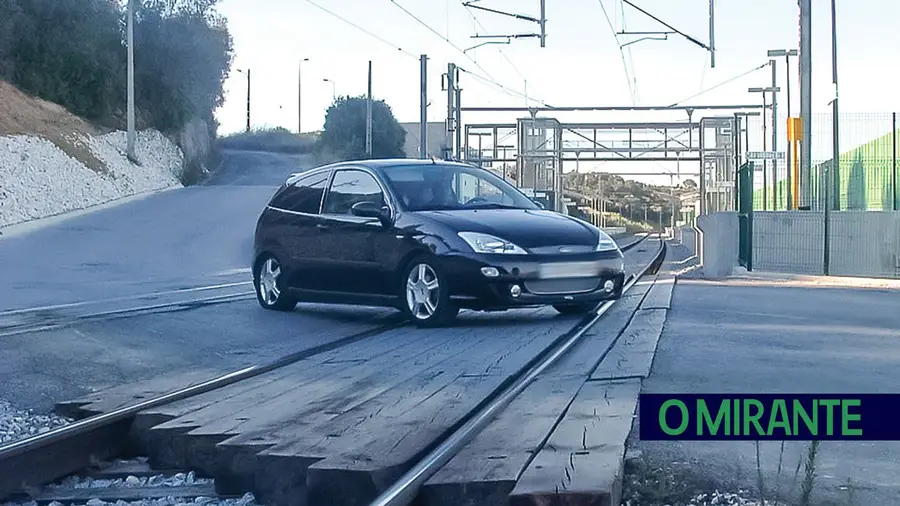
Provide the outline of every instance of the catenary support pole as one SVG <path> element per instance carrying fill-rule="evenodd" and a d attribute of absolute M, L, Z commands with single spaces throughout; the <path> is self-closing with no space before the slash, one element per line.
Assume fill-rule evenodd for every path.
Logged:
<path fill-rule="evenodd" d="M 893 210 L 897 211 L 900 206 L 898 202 L 898 162 L 897 158 L 898 146 L 898 133 L 897 114 L 895 111 L 892 115 L 892 196 Z"/>
<path fill-rule="evenodd" d="M 456 66 L 452 63 L 448 63 L 447 82 L 447 109 L 446 132 L 446 143 L 447 149 L 446 158 L 451 158 L 454 152 L 453 148 L 454 140 L 453 132 L 454 126 L 454 115 L 455 111 L 454 102 L 456 97 L 454 79 L 456 72 Z"/>
<path fill-rule="evenodd" d="M 373 143 L 372 135 L 373 123 L 372 112 L 373 103 L 372 90 L 372 63 L 371 59 L 368 63 L 367 91 L 366 114 L 366 154 L 367 158 L 372 158 L 373 150 L 372 142 Z"/>
<path fill-rule="evenodd" d="M 427 158 L 429 154 L 427 150 L 427 140 L 428 136 L 427 123 L 427 108 L 428 104 L 427 93 L 427 56 L 423 54 L 420 57 L 420 115 L 419 150 L 420 158 Z"/>
<path fill-rule="evenodd" d="M 823 270 L 825 275 L 829 275 L 830 271 L 830 212 L 832 205 L 833 177 L 839 173 L 838 168 L 840 163 L 839 126 L 838 87 L 836 14 L 836 0 L 831 0 L 831 27 L 832 49 L 832 68 L 834 91 L 834 96 L 832 104 L 832 134 L 833 138 L 832 163 L 825 165 L 826 176 L 824 180 L 825 188 L 824 192 L 825 196 L 824 250 L 823 257 Z"/>
<path fill-rule="evenodd" d="M 135 0 L 128 0 L 127 41 L 127 142 L 126 153 L 128 158 L 133 161 L 136 161 L 135 146 L 135 92 L 134 88 L 135 84 L 134 73 L 134 6 Z"/>
<path fill-rule="evenodd" d="M 455 82 L 455 105 L 454 120 L 455 138 L 456 160 L 463 160 L 462 151 L 463 153 L 461 110 L 460 112 L 461 104 L 461 89 L 458 82 Z"/>
<path fill-rule="evenodd" d="M 777 102 L 777 60 L 773 59 L 771 61 L 772 99 L 772 152 L 775 153 L 773 161 L 772 175 L 773 187 L 773 193 L 772 197 L 773 203 L 772 208 L 773 212 L 778 210 L 778 170 L 779 164 L 777 156 L 778 151 L 777 136 L 778 115 Z"/>
<path fill-rule="evenodd" d="M 812 205 L 811 162 L 811 77 L 812 45 L 811 41 L 812 25 L 811 0 L 798 0 L 800 13 L 799 17 L 800 33 L 800 52 L 799 57 L 801 116 L 801 140 L 799 157 L 800 161 L 800 187 L 801 195 L 800 204 L 801 208 L 810 209 Z"/>

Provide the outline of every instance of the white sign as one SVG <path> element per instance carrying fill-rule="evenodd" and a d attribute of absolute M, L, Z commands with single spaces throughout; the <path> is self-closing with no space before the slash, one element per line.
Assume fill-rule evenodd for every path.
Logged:
<path fill-rule="evenodd" d="M 785 159 L 785 152 L 748 152 L 747 155 L 748 159 L 755 160 L 775 160 L 773 159 L 781 160 Z"/>

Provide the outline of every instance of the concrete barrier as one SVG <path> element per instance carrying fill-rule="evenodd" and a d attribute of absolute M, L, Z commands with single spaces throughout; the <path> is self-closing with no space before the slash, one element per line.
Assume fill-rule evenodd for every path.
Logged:
<path fill-rule="evenodd" d="M 716 278 L 731 276 L 734 269 L 738 264 L 738 247 L 739 237 L 738 216 L 736 212 L 720 212 L 700 216 L 697 220 L 697 227 L 700 232 L 700 240 L 696 242 L 700 247 L 699 256 L 704 276 Z"/>
<path fill-rule="evenodd" d="M 602 230 L 606 233 L 612 237 L 624 235 L 627 231 L 625 227 L 603 227 Z"/>

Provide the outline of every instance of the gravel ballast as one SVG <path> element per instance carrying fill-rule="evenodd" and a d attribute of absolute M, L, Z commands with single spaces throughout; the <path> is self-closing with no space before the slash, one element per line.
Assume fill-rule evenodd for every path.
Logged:
<path fill-rule="evenodd" d="M 32 436 L 44 433 L 72 422 L 70 419 L 50 414 L 46 415 L 36 414 L 31 411 L 17 409 L 8 402 L 0 399 L 0 446 Z"/>
<path fill-rule="evenodd" d="M 154 130 L 136 132 L 136 155 L 140 165 L 133 164 L 126 157 L 126 132 L 122 131 L 86 138 L 78 134 L 77 144 L 87 150 L 102 163 L 106 170 L 98 171 L 71 157 L 49 140 L 33 136 L 0 136 L 0 227 L 83 209 L 140 193 L 181 186 L 178 177 L 181 170 L 183 156 L 180 149 L 160 133 Z"/>

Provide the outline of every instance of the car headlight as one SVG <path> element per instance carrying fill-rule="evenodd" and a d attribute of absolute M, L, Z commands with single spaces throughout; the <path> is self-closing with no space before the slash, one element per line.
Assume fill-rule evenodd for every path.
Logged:
<path fill-rule="evenodd" d="M 466 242 L 476 253 L 497 254 L 518 254 L 523 255 L 528 253 L 524 249 L 506 240 L 487 234 L 471 232 L 459 232 L 458 236 Z"/>
<path fill-rule="evenodd" d="M 595 251 L 612 251 L 618 249 L 617 243 L 607 234 L 601 230 L 599 233 L 599 238 L 597 246 Z"/>

